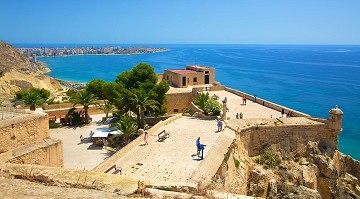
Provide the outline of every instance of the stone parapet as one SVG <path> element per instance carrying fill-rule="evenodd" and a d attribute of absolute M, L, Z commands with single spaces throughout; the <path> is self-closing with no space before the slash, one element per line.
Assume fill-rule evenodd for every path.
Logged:
<path fill-rule="evenodd" d="M 43 139 L 49 137 L 48 115 L 45 113 L 32 112 L 31 114 L 25 114 L 21 115 L 5 120 L 0 121 L 0 138 L 1 136 L 0 145 L 0 153 L 1 153 L 32 143 L 38 143 L 43 141 Z"/>

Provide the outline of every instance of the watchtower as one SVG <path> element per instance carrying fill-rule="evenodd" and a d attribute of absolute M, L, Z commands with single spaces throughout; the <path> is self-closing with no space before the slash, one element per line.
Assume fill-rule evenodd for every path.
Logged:
<path fill-rule="evenodd" d="M 329 129 L 335 132 L 337 132 L 339 135 L 342 130 L 342 119 L 343 113 L 341 109 L 340 110 L 336 104 L 335 108 L 331 109 L 329 112 L 330 116 L 328 126 Z"/>

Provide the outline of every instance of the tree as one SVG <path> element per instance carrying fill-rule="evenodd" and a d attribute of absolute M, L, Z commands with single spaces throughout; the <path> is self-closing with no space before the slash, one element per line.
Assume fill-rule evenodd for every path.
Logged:
<path fill-rule="evenodd" d="M 30 106 L 30 110 L 34 111 L 36 110 L 36 106 L 39 106 L 43 104 L 44 103 L 44 99 L 42 98 L 41 97 L 38 93 L 34 92 L 29 92 L 24 96 L 21 98 L 23 99 L 25 104 L 29 106 Z"/>
<path fill-rule="evenodd" d="M 106 115 L 105 117 L 105 121 L 107 119 L 110 112 L 114 110 L 114 108 L 112 104 L 107 100 L 104 100 L 104 104 L 100 106 L 100 109 L 103 110 Z"/>
<path fill-rule="evenodd" d="M 48 99 L 50 95 L 50 91 L 47 90 L 42 88 L 43 89 L 37 88 L 32 88 L 28 90 L 21 90 L 16 92 L 15 95 L 16 100 L 23 100 L 26 105 L 30 106 L 30 110 L 35 110 L 36 108 L 36 106 L 40 106 L 41 105 Z"/>
<path fill-rule="evenodd" d="M 193 99 L 193 103 L 199 107 L 200 109 L 204 110 L 206 102 L 209 100 L 209 95 L 208 93 L 204 94 L 206 93 L 198 93 L 196 97 Z"/>
<path fill-rule="evenodd" d="M 145 90 L 140 89 L 135 91 L 130 98 L 137 110 L 137 113 L 139 121 L 139 126 L 140 128 L 144 128 L 145 122 L 145 111 L 149 110 L 153 110 L 157 109 L 157 105 L 160 104 L 155 100 L 151 99 Z"/>
<path fill-rule="evenodd" d="M 122 136 L 126 144 L 127 143 L 129 142 L 129 138 L 133 135 L 136 134 L 137 127 L 136 122 L 136 118 L 129 116 L 125 115 L 115 124 L 115 128 L 119 130 L 124 134 L 120 135 Z"/>
<path fill-rule="evenodd" d="M 91 93 L 93 94 L 100 99 L 105 99 L 104 91 L 104 87 L 106 83 L 104 80 L 98 79 L 100 80 L 93 80 L 89 82 L 86 86 L 86 90 Z"/>
<path fill-rule="evenodd" d="M 131 111 L 137 114 L 138 123 L 140 127 L 143 127 L 145 119 L 144 116 L 145 111 L 150 111 L 153 115 L 160 115 L 166 112 L 166 93 L 169 89 L 169 85 L 164 80 L 157 85 L 157 76 L 152 66 L 144 63 L 140 63 L 131 70 L 130 71 L 126 71 L 118 75 L 114 83 L 108 83 L 103 87 L 104 91 L 105 98 L 115 105 L 119 112 L 124 114 L 128 111 Z M 139 111 L 139 104 L 138 102 L 140 98 L 144 99 L 146 95 L 146 101 L 152 100 L 158 103 L 152 103 L 151 107 L 146 107 L 144 111 Z"/>
<path fill-rule="evenodd" d="M 88 110 L 90 105 L 98 105 L 98 101 L 97 103 L 98 98 L 93 94 L 84 89 L 79 92 L 71 97 L 70 100 L 73 104 L 74 107 L 76 104 L 80 104 L 84 106 L 85 116 L 85 123 L 89 123 L 89 117 Z"/>

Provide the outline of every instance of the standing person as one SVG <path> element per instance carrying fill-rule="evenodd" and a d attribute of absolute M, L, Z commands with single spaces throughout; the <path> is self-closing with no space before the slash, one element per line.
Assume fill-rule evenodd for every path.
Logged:
<path fill-rule="evenodd" d="M 245 104 L 244 95 L 242 98 L 242 105 L 244 105 Z"/>
<path fill-rule="evenodd" d="M 146 130 L 144 133 L 144 139 L 145 145 L 148 145 L 148 133 Z"/>
<path fill-rule="evenodd" d="M 200 157 L 201 145 L 200 141 L 200 137 L 198 137 L 196 141 L 197 152 L 197 156 Z"/>
<path fill-rule="evenodd" d="M 244 98 L 244 102 L 246 106 L 246 100 L 247 100 L 245 95 Z"/>
<path fill-rule="evenodd" d="M 221 120 L 218 120 L 217 124 L 218 128 L 218 132 L 222 131 L 222 125 L 223 125 Z"/>
<path fill-rule="evenodd" d="M 80 135 L 80 143 L 84 143 L 83 142 L 84 139 L 82 135 Z"/>
<path fill-rule="evenodd" d="M 236 114 L 236 119 L 239 119 L 239 113 Z"/>
<path fill-rule="evenodd" d="M 283 110 L 282 108 L 281 114 L 281 118 L 282 118 L 285 112 L 284 108 Z"/>

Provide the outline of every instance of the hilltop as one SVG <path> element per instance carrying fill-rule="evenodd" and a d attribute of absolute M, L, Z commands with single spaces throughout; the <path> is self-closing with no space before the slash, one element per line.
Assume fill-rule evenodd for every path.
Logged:
<path fill-rule="evenodd" d="M 43 63 L 34 62 L 28 58 L 19 53 L 19 51 L 10 44 L 4 42 L 0 42 L 0 92 L 4 98 L 9 97 L 19 90 L 23 90 L 28 89 L 32 87 L 44 88 L 51 91 L 54 91 L 60 88 L 60 84 L 48 76 L 43 74 L 50 71 Z"/>

